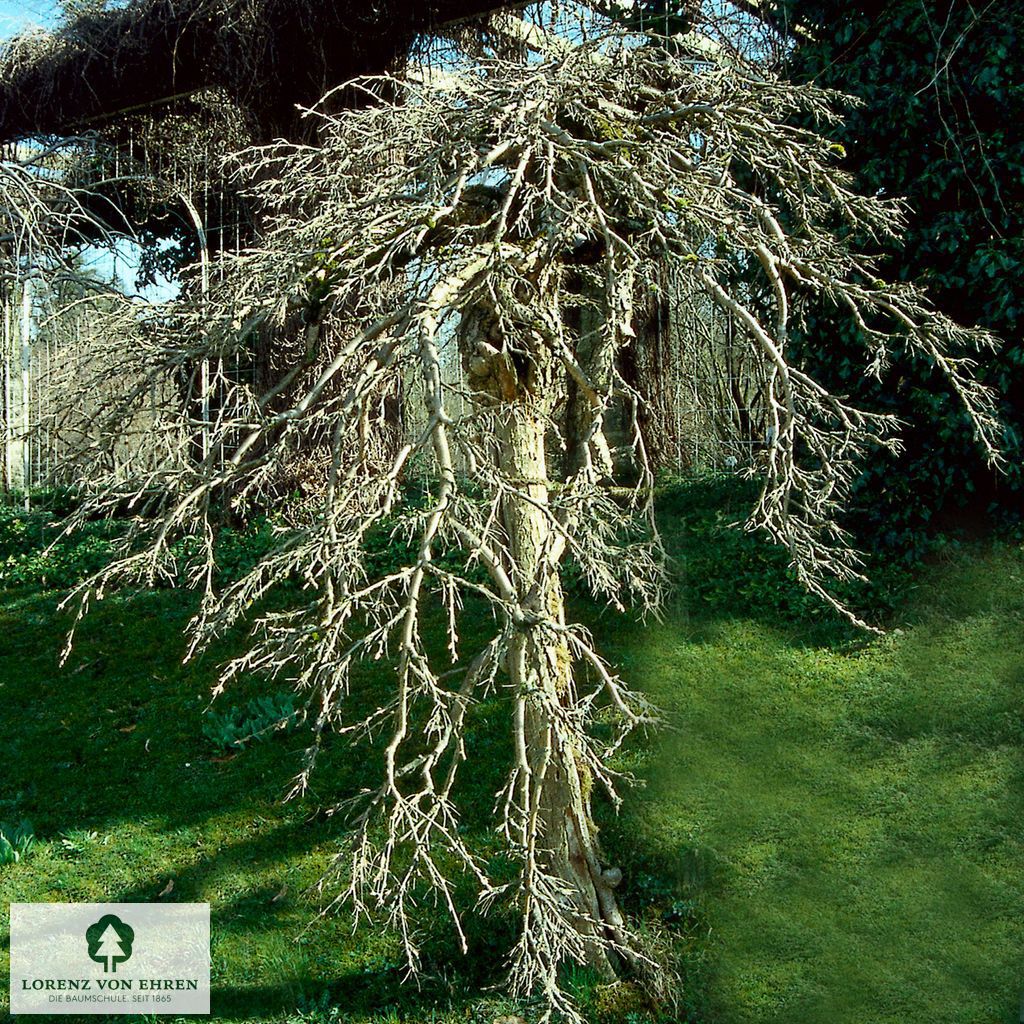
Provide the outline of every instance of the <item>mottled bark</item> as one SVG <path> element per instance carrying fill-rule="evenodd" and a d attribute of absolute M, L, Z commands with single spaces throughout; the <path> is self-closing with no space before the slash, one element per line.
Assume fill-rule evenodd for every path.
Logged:
<path fill-rule="evenodd" d="M 505 568 L 515 587 L 523 619 L 506 655 L 506 667 L 518 707 L 515 723 L 520 773 L 520 801 L 530 820 L 522 838 L 526 847 L 523 913 L 528 917 L 549 912 L 535 896 L 535 876 L 538 871 L 559 880 L 563 887 L 563 911 L 583 938 L 586 963 L 610 979 L 616 973 L 607 946 L 620 938 L 623 921 L 613 891 L 621 876 L 617 870 L 602 868 L 596 828 L 590 812 L 592 780 L 559 716 L 575 708 L 573 661 L 562 630 L 566 626 L 559 566 L 565 541 L 552 522 L 548 499 L 551 485 L 546 438 L 557 392 L 551 378 L 563 370 L 539 345 L 527 358 L 514 358 L 489 311 L 478 309 L 464 317 L 460 339 L 470 384 L 483 406 L 497 409 L 497 457 L 499 475 L 513 487 L 502 497 L 501 510 L 509 562 Z"/>
<path fill-rule="evenodd" d="M 600 325 L 591 325 L 589 316 L 583 315 L 582 320 L 584 326 L 577 349 L 579 365 L 591 386 L 585 387 L 570 377 L 568 382 L 565 418 L 566 452 L 566 475 L 571 476 L 589 466 L 595 478 L 601 480 L 610 480 L 614 472 L 613 456 L 605 430 L 606 403 L 605 398 L 611 390 L 618 339 L 599 329 Z"/>
<path fill-rule="evenodd" d="M 536 846 L 527 861 L 527 872 L 534 857 L 542 870 L 565 883 L 566 899 L 572 902 L 568 912 L 584 939 L 587 963 L 608 978 L 615 974 L 607 943 L 618 938 L 623 922 L 613 890 L 621 874 L 602 868 L 596 828 L 590 813 L 591 779 L 553 711 L 574 705 L 572 660 L 567 645 L 551 629 L 527 626 L 517 634 L 507 657 L 510 680 L 523 708 L 522 730 L 529 772 L 523 791 L 535 829 L 530 829 L 528 841 Z M 501 509 L 514 563 L 513 574 L 523 607 L 534 617 L 565 625 L 563 596 L 557 565 L 551 561 L 556 544 L 546 509 L 549 485 L 545 449 L 545 423 L 541 400 L 528 400 L 511 409 L 501 429 L 499 456 L 503 473 L 522 484 L 519 494 L 508 494 Z M 544 913 L 542 908 L 530 908 L 531 895 L 529 884 L 524 894 L 526 912 Z"/>

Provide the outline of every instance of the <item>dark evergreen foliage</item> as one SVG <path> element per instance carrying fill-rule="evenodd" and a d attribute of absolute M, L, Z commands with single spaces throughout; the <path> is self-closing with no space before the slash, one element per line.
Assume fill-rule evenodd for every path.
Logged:
<path fill-rule="evenodd" d="M 964 512 L 1017 511 L 1023 494 L 1022 443 L 1024 427 L 1024 5 L 1014 1 L 922 3 L 916 0 L 850 3 L 846 0 L 777 0 L 772 19 L 795 40 L 789 66 L 793 76 L 846 92 L 860 100 L 835 134 L 845 151 L 843 165 L 859 176 L 863 190 L 907 198 L 911 210 L 903 244 L 887 252 L 886 276 L 923 282 L 939 308 L 960 323 L 987 327 L 1005 341 L 999 353 L 982 356 L 982 375 L 1002 397 L 1007 461 L 1002 477 L 991 474 L 974 445 L 966 418 L 931 367 L 910 358 L 894 361 L 883 383 L 866 380 L 850 356 L 859 343 L 820 309 L 804 342 L 818 351 L 822 371 L 832 388 L 897 414 L 907 422 L 906 451 L 897 462 L 880 452 L 859 484 L 860 533 L 912 553 L 918 551 L 930 526 L 964 521 Z"/>

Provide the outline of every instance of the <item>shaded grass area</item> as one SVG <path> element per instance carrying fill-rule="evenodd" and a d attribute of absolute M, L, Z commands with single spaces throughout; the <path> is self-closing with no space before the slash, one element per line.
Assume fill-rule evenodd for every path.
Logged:
<path fill-rule="evenodd" d="M 667 539 L 679 557 L 680 595 L 662 622 L 631 623 L 582 605 L 604 650 L 667 710 L 677 731 L 632 743 L 623 763 L 649 781 L 617 820 L 600 808 L 609 859 L 625 868 L 624 899 L 635 920 L 664 929 L 683 988 L 677 1010 L 659 1014 L 628 986 L 604 990 L 582 971 L 568 977 L 591 1019 L 602 1024 L 665 1022 L 1008 1022 L 1015 1019 L 1024 973 L 1024 558 L 1016 547 L 949 549 L 918 581 L 882 568 L 857 599 L 903 630 L 868 642 L 791 585 L 781 556 L 726 526 L 742 512 L 742 495 L 731 482 L 673 488 L 661 501 Z M 175 591 L 112 595 L 87 619 L 72 662 L 57 669 L 63 636 L 54 594 L 25 584 L 0 592 L 0 822 L 30 819 L 40 842 L 22 863 L 0 868 L 0 901 L 209 900 L 213 919 L 213 1019 L 396 1021 L 445 1024 L 523 1013 L 494 993 L 511 927 L 501 916 L 472 924 L 470 956 L 460 955 L 447 925 L 427 915 L 422 938 L 429 972 L 422 987 L 401 984 L 403 960 L 395 937 L 338 916 L 312 921 L 319 904 L 313 887 L 335 854 L 342 827 L 324 808 L 375 780 L 373 761 L 330 745 L 304 800 L 282 805 L 280 797 L 299 766 L 305 735 L 293 729 L 228 755 L 203 737 L 203 714 L 219 651 L 193 666 L 179 664 L 191 601 Z M 468 828 L 481 848 L 488 849 L 490 803 L 506 764 L 504 708 L 476 708 Z M 220 700 L 238 707 L 266 688 L 238 685 Z M 360 682 L 372 694 L 388 681 L 370 672 Z M 0 945 L 0 977 L 6 977 L 5 938 Z"/>
<path fill-rule="evenodd" d="M 894 630 L 879 640 L 858 639 L 828 615 L 808 615 L 779 578 L 762 575 L 760 559 L 732 536 L 716 547 L 707 507 L 687 508 L 687 495 L 675 496 L 689 524 L 673 518 L 669 536 L 687 558 L 691 599 L 663 622 L 621 636 L 617 646 L 628 672 L 670 712 L 679 732 L 668 736 L 644 767 L 652 783 L 628 817 L 628 834 L 657 865 L 686 866 L 711 933 L 705 1010 L 709 1020 L 732 1023 L 871 1024 L 1017 1022 L 1024 979 L 1024 556 L 1018 545 L 950 546 L 913 582 L 876 566 L 875 603 L 890 606 Z M 731 573 L 733 597 L 722 598 Z"/>

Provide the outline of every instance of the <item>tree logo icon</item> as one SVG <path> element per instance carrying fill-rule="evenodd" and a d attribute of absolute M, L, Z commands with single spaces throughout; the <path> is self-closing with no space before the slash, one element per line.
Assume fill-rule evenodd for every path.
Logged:
<path fill-rule="evenodd" d="M 90 959 L 103 964 L 105 973 L 116 973 L 117 964 L 127 961 L 132 956 L 132 945 L 134 938 L 134 930 L 115 915 L 109 914 L 102 917 L 87 929 L 85 935 Z"/>

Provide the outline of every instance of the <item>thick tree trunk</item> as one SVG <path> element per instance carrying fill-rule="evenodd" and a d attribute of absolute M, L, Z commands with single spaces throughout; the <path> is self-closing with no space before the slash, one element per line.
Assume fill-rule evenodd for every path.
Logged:
<path fill-rule="evenodd" d="M 588 965 L 610 978 L 615 972 L 605 941 L 619 937 L 623 922 L 613 892 L 621 873 L 602 870 L 595 826 L 590 815 L 591 779 L 554 711 L 572 706 L 574 699 L 571 656 L 567 645 L 556 631 L 528 624 L 519 632 L 508 654 L 508 672 L 522 707 L 521 736 L 527 768 L 523 797 L 531 817 L 526 842 L 541 869 L 565 883 L 566 897 L 571 903 L 565 912 L 584 940 Z M 564 625 L 564 604 L 554 547 L 559 543 L 547 515 L 548 473 L 545 449 L 545 416 L 527 400 L 512 407 L 499 435 L 502 475 L 518 484 L 520 493 L 506 496 L 502 512 L 512 558 L 512 577 L 527 615 Z"/>
<path fill-rule="evenodd" d="M 669 292 L 672 286 L 670 279 L 665 274 L 658 291 L 641 294 L 634 309 L 634 326 L 637 342 L 624 348 L 619 355 L 619 369 L 623 378 L 640 396 L 638 422 L 649 463 L 656 470 L 679 468 L 680 441 L 677 431 L 681 397 L 678 391 L 678 361 L 681 355 L 673 343 L 672 311 Z"/>
<path fill-rule="evenodd" d="M 497 318 L 485 306 L 464 314 L 460 331 L 460 346 L 468 384 L 484 408 L 497 411 L 497 457 L 500 476 L 512 488 L 503 495 L 501 511 L 509 562 L 504 568 L 515 589 L 523 620 L 507 654 L 507 670 L 516 698 L 515 728 L 519 774 L 518 804 L 525 817 L 521 839 L 525 850 L 524 911 L 529 927 L 538 937 L 547 931 L 543 917 L 551 911 L 551 888 L 538 892 L 539 873 L 557 879 L 558 916 L 583 939 L 582 960 L 606 977 L 614 978 L 615 966 L 607 942 L 622 939 L 623 922 L 613 891 L 622 874 L 618 870 L 602 870 L 596 827 L 590 813 L 592 781 L 567 724 L 576 714 L 572 659 L 564 634 L 565 614 L 559 567 L 564 540 L 554 528 L 548 510 L 550 479 L 545 439 L 557 391 L 553 380 L 562 370 L 548 352 L 538 346 L 528 359 L 517 358 L 509 351 Z"/>

